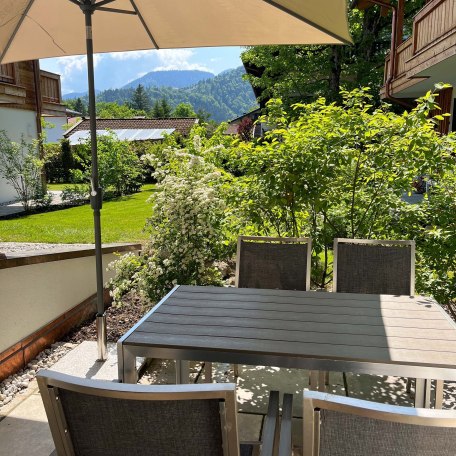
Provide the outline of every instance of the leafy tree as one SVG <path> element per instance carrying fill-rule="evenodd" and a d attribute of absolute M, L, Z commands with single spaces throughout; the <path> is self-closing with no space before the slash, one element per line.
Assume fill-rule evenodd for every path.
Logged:
<path fill-rule="evenodd" d="M 130 104 L 130 106 L 133 110 L 142 111 L 148 111 L 150 108 L 150 101 L 149 97 L 144 88 L 140 83 L 137 88 L 134 90 Z"/>
<path fill-rule="evenodd" d="M 253 121 L 250 117 L 246 117 L 239 123 L 238 127 L 237 132 L 242 141 L 250 141 L 252 138 L 252 131 L 254 127 Z"/>
<path fill-rule="evenodd" d="M 208 123 L 210 120 L 211 114 L 208 112 L 202 109 L 199 109 L 196 115 L 200 122 L 203 123 Z"/>
<path fill-rule="evenodd" d="M 174 110 L 172 114 L 173 117 L 197 117 L 197 116 L 191 104 L 189 103 L 182 102 L 177 105 Z"/>
<path fill-rule="evenodd" d="M 152 117 L 157 118 L 167 118 L 171 117 L 172 109 L 166 98 L 163 98 L 159 100 L 156 100 L 151 111 Z"/>
<path fill-rule="evenodd" d="M 101 118 L 132 118 L 138 116 L 144 116 L 146 115 L 145 111 L 139 111 L 132 108 L 126 105 L 120 105 L 115 102 L 98 102 L 96 106 L 97 110 L 97 116 Z"/>
<path fill-rule="evenodd" d="M 87 107 L 80 97 L 78 97 L 75 102 L 74 105 L 74 110 L 80 113 L 81 113 L 82 116 L 86 116 L 87 114 Z"/>
<path fill-rule="evenodd" d="M 263 91 L 262 101 L 272 98 L 281 98 L 287 107 L 296 102 L 312 101 L 322 96 L 331 101 L 341 101 L 339 94 L 341 89 L 349 90 L 362 87 L 370 87 L 374 96 L 374 103 L 379 104 L 379 90 L 383 83 L 384 61 L 386 52 L 390 49 L 391 33 L 391 13 L 384 15 L 380 7 L 373 6 L 362 11 L 355 8 L 356 2 L 352 2 L 348 11 L 350 30 L 355 45 L 341 46 L 337 45 L 287 46 L 257 46 L 248 48 L 241 56 L 244 63 L 260 70 L 261 75 L 249 75 L 248 78 L 253 85 Z M 413 15 L 424 5 L 425 0 L 410 0 L 405 3 L 405 31 L 408 32 Z M 393 5 L 398 2 L 393 0 Z"/>
<path fill-rule="evenodd" d="M 24 209 L 27 213 L 31 207 L 31 202 L 40 191 L 42 186 L 41 175 L 43 165 L 43 161 L 38 158 L 37 142 L 26 143 L 22 136 L 20 143 L 11 141 L 4 130 L 0 130 L 0 177 L 4 178 L 15 190 Z"/>
<path fill-rule="evenodd" d="M 369 93 L 365 89 L 342 93 L 343 105 L 329 104 L 322 98 L 311 104 L 296 104 L 290 117 L 280 100 L 272 100 L 268 105 L 270 114 L 262 120 L 274 126 L 261 143 L 242 143 L 220 162 L 226 169 L 235 170 L 240 174 L 233 197 L 246 226 L 253 232 L 286 236 L 311 235 L 314 240 L 314 252 L 323 262 L 320 277 L 314 277 L 314 282 L 324 287 L 330 279 L 329 251 L 334 237 L 382 238 L 394 235 L 404 212 L 410 211 L 410 206 L 401 200 L 404 191 L 413 192 L 412 183 L 417 175 L 427 175 L 438 182 L 442 172 L 455 164 L 449 153 L 454 147 L 454 138 L 439 136 L 434 129 L 435 120 L 427 118 L 430 108 L 435 105 L 434 96 L 429 93 L 412 112 L 396 115 L 386 105 L 373 110 Z"/>
<path fill-rule="evenodd" d="M 118 196 L 132 193 L 138 190 L 142 182 L 142 166 L 140 161 L 128 141 L 122 141 L 117 138 L 115 134 L 111 132 L 107 135 L 99 136 L 97 141 L 99 178 L 101 187 L 106 191 L 113 191 L 116 196 Z M 90 157 L 90 138 L 83 144 L 78 147 L 80 157 Z M 90 178 L 90 161 L 86 161 L 82 166 L 84 170 L 81 177 L 88 182 Z"/>

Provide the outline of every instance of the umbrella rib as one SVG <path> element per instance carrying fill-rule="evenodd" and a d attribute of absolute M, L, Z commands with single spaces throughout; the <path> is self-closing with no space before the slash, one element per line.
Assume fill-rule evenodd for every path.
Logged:
<path fill-rule="evenodd" d="M 96 8 L 103 6 L 103 5 L 111 3 L 115 1 L 116 0 L 104 0 L 100 1 L 98 3 L 94 3 L 93 7 L 94 6 Z"/>
<path fill-rule="evenodd" d="M 138 14 L 134 11 L 125 10 L 113 8 L 101 7 L 96 8 L 97 11 L 101 11 L 117 13 L 133 15 L 137 15 Z"/>
<path fill-rule="evenodd" d="M 130 0 L 130 2 L 134 9 L 145 30 L 153 44 L 156 49 L 160 49 L 154 37 L 148 27 L 137 6 L 136 5 L 134 0 Z"/>
<path fill-rule="evenodd" d="M 344 44 L 352 44 L 350 41 L 345 39 L 310 20 L 283 6 L 279 4 L 272 0 L 261 0 L 261 1 L 270 5 L 280 10 L 313 27 L 340 41 Z"/>
<path fill-rule="evenodd" d="M 0 62 L 2 62 L 14 39 L 26 16 L 31 7 L 34 2 L 34 0 L 30 0 L 24 11 L 21 16 L 21 17 L 16 26 L 14 31 L 9 39 L 7 44 L 0 57 Z"/>

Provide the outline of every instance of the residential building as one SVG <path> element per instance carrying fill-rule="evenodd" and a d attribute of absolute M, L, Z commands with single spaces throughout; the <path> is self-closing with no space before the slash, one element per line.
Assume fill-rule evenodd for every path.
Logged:
<path fill-rule="evenodd" d="M 166 134 L 178 133 L 187 138 L 191 129 L 198 124 L 198 118 L 130 118 L 128 119 L 97 119 L 97 131 L 98 135 L 102 135 L 110 131 L 114 132 L 119 139 L 131 141 L 153 141 L 162 140 Z M 71 145 L 76 145 L 90 137 L 90 123 L 89 119 L 83 118 L 64 133 L 64 137 L 69 139 Z"/>
<path fill-rule="evenodd" d="M 441 108 L 440 113 L 450 113 L 452 117 L 446 117 L 438 127 L 441 134 L 456 130 L 455 102 L 456 72 L 456 0 L 427 0 L 422 9 L 413 17 L 412 34 L 404 40 L 403 33 L 404 10 L 405 0 L 398 0 L 397 9 L 393 15 L 392 52 L 386 57 L 384 85 L 381 91 L 381 97 L 396 103 L 411 107 L 415 99 L 422 96 L 429 90 L 433 90 L 436 83 L 442 82 L 451 84 L 453 88 L 444 89 L 439 93 L 438 102 Z"/>
<path fill-rule="evenodd" d="M 244 119 L 249 119 L 252 123 L 252 138 L 258 138 L 263 136 L 264 132 L 267 128 L 265 124 L 258 122 L 258 118 L 261 116 L 262 112 L 261 108 L 258 108 L 229 121 L 227 129 L 225 130 L 225 134 L 230 135 L 236 135 L 240 132 L 238 130 L 240 125 L 246 120 Z"/>
<path fill-rule="evenodd" d="M 62 122 L 66 123 L 66 109 L 62 102 L 60 87 L 60 76 L 49 72 L 40 70 L 38 60 L 0 65 L 0 129 L 5 130 L 9 138 L 14 141 L 20 141 L 22 137 L 27 143 L 37 139 L 42 132 L 41 123 L 41 116 L 52 119 L 52 123 L 61 126 Z M 14 200 L 17 196 L 14 190 L 5 180 L 0 178 L 0 203 Z"/>

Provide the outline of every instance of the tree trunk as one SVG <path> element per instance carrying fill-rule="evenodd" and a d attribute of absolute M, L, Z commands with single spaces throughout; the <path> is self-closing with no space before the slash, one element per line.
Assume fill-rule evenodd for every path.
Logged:
<path fill-rule="evenodd" d="M 330 68 L 329 87 L 330 101 L 339 101 L 341 67 L 341 58 L 342 46 L 331 45 Z"/>

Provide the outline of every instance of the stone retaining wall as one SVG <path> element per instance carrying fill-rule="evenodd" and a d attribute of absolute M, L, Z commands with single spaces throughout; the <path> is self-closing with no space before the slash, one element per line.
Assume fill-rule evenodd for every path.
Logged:
<path fill-rule="evenodd" d="M 73 328 L 96 312 L 96 300 L 95 257 L 93 248 L 78 248 L 70 250 L 26 252 L 10 255 L 5 259 L 0 259 L 0 381 L 23 367 L 45 347 L 56 341 Z M 114 252 L 140 251 L 141 244 L 118 244 L 103 246 L 103 269 L 116 258 Z M 105 272 L 104 281 L 108 281 L 113 272 Z M 109 303 L 109 294 L 105 290 L 105 303 Z"/>

